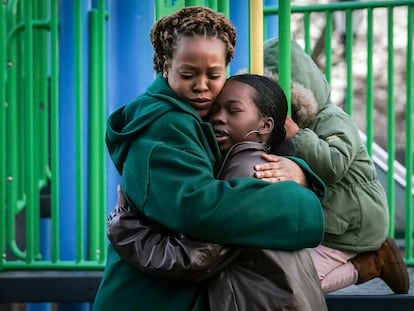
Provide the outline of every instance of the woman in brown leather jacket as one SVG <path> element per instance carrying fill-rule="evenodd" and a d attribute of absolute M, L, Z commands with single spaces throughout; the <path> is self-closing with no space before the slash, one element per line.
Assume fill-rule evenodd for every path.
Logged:
<path fill-rule="evenodd" d="M 306 250 L 300 250 L 292 252 L 253 248 L 231 247 L 198 240 L 166 229 L 124 206 L 118 206 L 108 219 L 108 236 L 115 249 L 124 260 L 141 270 L 158 277 L 183 283 L 205 282 L 208 293 L 210 310 L 327 310 L 325 300 L 311 259 Z M 282 90 L 276 82 L 264 76 L 245 74 L 229 78 L 211 110 L 210 121 L 213 127 L 220 150 L 224 156 L 216 172 L 216 178 L 227 179 L 242 177 L 254 177 L 254 165 L 264 161 L 261 157 L 264 152 L 288 156 L 292 148 L 285 136 L 284 124 L 287 114 L 287 100 Z M 316 175 L 308 176 L 309 183 L 321 198 L 324 193 L 325 187 Z M 253 218 L 255 206 L 252 206 L 251 213 Z"/>

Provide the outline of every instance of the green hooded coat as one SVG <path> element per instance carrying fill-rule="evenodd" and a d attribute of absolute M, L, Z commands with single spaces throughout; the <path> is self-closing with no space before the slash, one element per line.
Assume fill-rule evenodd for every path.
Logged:
<path fill-rule="evenodd" d="M 325 216 L 326 229 L 323 245 L 337 249 L 355 252 L 363 252 L 377 250 L 385 240 L 388 232 L 389 216 L 386 194 L 377 177 L 375 166 L 360 138 L 360 134 L 357 126 L 350 116 L 339 107 L 331 103 L 330 98 L 331 89 L 323 74 L 313 61 L 296 42 L 291 41 L 291 75 L 292 83 L 291 92 L 292 118 L 300 127 L 299 133 L 292 138 L 295 151 L 295 155 L 305 160 L 327 185 L 328 189 L 327 194 L 322 202 Z M 266 73 L 277 80 L 278 70 L 278 39 L 273 38 L 266 41 L 264 45 L 264 65 Z"/>
<path fill-rule="evenodd" d="M 221 157 L 211 125 L 203 120 L 190 105 L 181 101 L 170 88 L 163 77 L 159 74 L 155 81 L 144 94 L 133 102 L 117 110 L 109 117 L 106 140 L 110 155 L 123 179 L 122 187 L 129 204 L 140 209 L 146 216 L 171 229 L 197 238 L 219 243 L 286 250 L 295 250 L 319 245 L 324 233 L 324 223 L 320 200 L 312 191 L 291 181 L 273 184 L 253 178 L 239 178 L 223 181 L 214 179 L 214 166 Z M 182 285 L 146 275 L 121 260 L 109 244 L 107 263 L 102 281 L 94 303 L 94 311 L 119 310 L 205 310 L 208 305 L 202 285 Z M 305 169 L 310 179 L 318 179 L 304 162 L 298 159 L 298 163 Z"/>

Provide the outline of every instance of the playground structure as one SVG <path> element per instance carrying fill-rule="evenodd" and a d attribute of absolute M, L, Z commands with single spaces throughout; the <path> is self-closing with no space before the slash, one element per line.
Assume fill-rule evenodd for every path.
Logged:
<path fill-rule="evenodd" d="M 300 14 L 303 18 L 303 36 L 297 40 L 311 56 L 316 47 L 312 32 L 313 15 L 323 14 L 325 22 L 322 53 L 324 62 L 323 69 L 328 81 L 332 80 L 332 46 L 335 39 L 333 18 L 336 12 L 343 12 L 345 19 L 346 84 L 345 109 L 352 116 L 354 107 L 353 54 L 353 11 L 362 11 L 366 18 L 366 106 L 365 127 L 361 132 L 369 152 L 376 162 L 380 178 L 388 194 L 391 220 L 390 235 L 396 237 L 402 247 L 407 266 L 414 267 L 413 246 L 413 152 L 412 148 L 413 84 L 413 46 L 414 0 L 394 1 L 344 2 L 291 7 L 290 1 L 156 1 L 152 6 L 145 1 L 98 1 L 9 0 L 0 4 L 0 144 L 4 148 L 0 155 L 0 250 L 3 255 L 0 260 L 0 302 L 90 302 L 93 298 L 96 283 L 105 264 L 106 252 L 106 216 L 114 204 L 119 179 L 105 149 L 104 138 L 106 118 L 115 108 L 128 102 L 145 90 L 154 77 L 152 66 L 152 50 L 148 36 L 149 30 L 156 19 L 185 5 L 206 5 L 229 16 L 236 26 L 238 35 L 235 59 L 229 67 L 229 75 L 246 68 L 255 73 L 263 73 L 263 40 L 278 35 L 281 42 L 281 84 L 290 96 L 290 23 L 293 15 Z M 387 63 L 387 132 L 379 134 L 387 137 L 387 146 L 381 147 L 375 143 L 375 66 L 374 23 L 376 10 L 386 10 L 387 23 L 388 59 L 379 60 Z M 406 74 L 405 97 L 405 164 L 395 160 L 395 128 L 393 18 L 406 18 Z M 74 291 L 60 291 L 58 286 L 44 290 L 51 285 L 66 281 Z M 396 8 L 406 13 L 403 17 L 394 15 Z M 24 282 L 26 290 L 12 291 Z M 78 309 L 87 308 L 81 303 Z"/>

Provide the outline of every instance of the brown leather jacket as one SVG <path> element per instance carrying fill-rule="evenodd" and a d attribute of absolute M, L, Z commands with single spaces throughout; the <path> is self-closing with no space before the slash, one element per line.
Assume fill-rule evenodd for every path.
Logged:
<path fill-rule="evenodd" d="M 223 245 L 202 241 L 171 231 L 125 207 L 117 207 L 108 218 L 108 236 L 114 247 L 122 258 L 135 267 L 154 276 L 177 282 L 191 283 L 203 281 L 206 286 L 211 310 L 227 310 L 232 311 L 253 310 L 328 310 L 312 260 L 306 250 L 284 251 L 253 248 L 229 247 Z M 222 160 L 217 172 L 217 178 L 254 177 L 254 165 L 262 162 L 261 155 L 268 150 L 263 144 L 252 142 L 245 142 L 234 145 Z"/>

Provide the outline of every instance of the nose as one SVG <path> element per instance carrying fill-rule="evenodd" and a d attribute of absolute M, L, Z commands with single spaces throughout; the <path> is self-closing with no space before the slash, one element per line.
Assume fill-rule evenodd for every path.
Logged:
<path fill-rule="evenodd" d="M 196 80 L 194 87 L 194 91 L 197 92 L 203 92 L 208 90 L 208 79 L 205 77 L 200 77 L 200 78 Z"/>
<path fill-rule="evenodd" d="M 210 122 L 212 122 L 214 124 L 220 124 L 225 123 L 225 115 L 222 109 L 218 108 L 214 109 L 214 107 L 211 113 Z"/>

